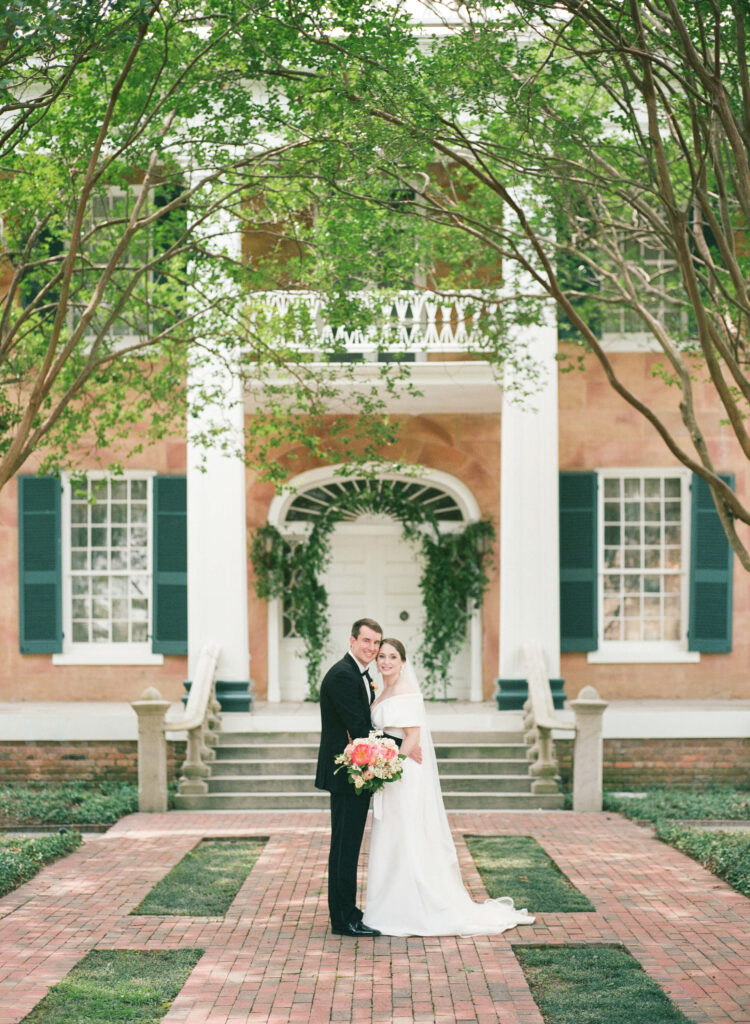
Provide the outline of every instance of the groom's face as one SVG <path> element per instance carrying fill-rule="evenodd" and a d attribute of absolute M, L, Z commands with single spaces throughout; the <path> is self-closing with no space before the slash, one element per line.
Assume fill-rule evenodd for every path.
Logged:
<path fill-rule="evenodd" d="M 354 657 L 363 665 L 368 665 L 376 655 L 381 641 L 381 634 L 365 626 L 361 626 L 357 637 L 350 637 L 350 650 Z"/>

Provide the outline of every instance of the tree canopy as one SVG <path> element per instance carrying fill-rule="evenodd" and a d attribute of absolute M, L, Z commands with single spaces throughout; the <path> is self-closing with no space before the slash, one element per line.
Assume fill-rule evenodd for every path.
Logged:
<path fill-rule="evenodd" d="M 352 289 L 378 282 L 436 289 L 446 294 L 480 285 L 475 316 L 483 319 L 482 347 L 498 363 L 522 355 L 513 349 L 513 326 L 541 320 L 551 299 L 557 307 L 561 337 L 595 354 L 613 388 L 655 427 L 674 457 L 709 482 L 730 541 L 747 569 L 750 556 L 735 524 L 750 523 L 750 507 L 722 481 L 706 438 L 707 414 L 699 411 L 695 393 L 708 382 L 743 455 L 750 458 L 748 361 L 750 357 L 750 160 L 750 82 L 747 57 L 748 8 L 738 0 L 567 0 L 517 0 L 500 8 L 469 0 L 445 4 L 409 4 L 423 27 L 407 24 L 402 5 L 381 5 L 377 28 L 365 19 L 348 34 L 332 31 L 324 10 L 316 17 L 304 5 L 290 4 L 286 18 L 301 40 L 283 86 L 290 103 L 286 137 L 308 141 L 281 161 L 298 189 L 276 194 L 277 221 L 291 223 L 293 203 L 318 211 L 305 227 L 317 270 Z M 606 341 L 636 335 L 642 347 L 662 354 L 656 373 L 678 391 L 682 428 L 676 429 L 620 376 Z"/>
<path fill-rule="evenodd" d="M 279 157 L 306 144 L 305 138 L 285 139 L 279 129 L 285 116 L 280 95 L 260 92 L 256 83 L 265 75 L 283 73 L 295 45 L 295 31 L 277 16 L 287 5 L 256 0 L 179 4 L 164 0 L 101 0 L 97 3 L 14 0 L 0 22 L 0 404 L 0 488 L 36 452 L 44 453 L 44 469 L 73 463 L 80 445 L 126 453 L 177 428 L 183 433 L 185 413 L 222 398 L 210 382 L 186 395 L 187 361 L 222 360 L 257 386 L 259 409 L 247 438 L 248 457 L 265 456 L 270 445 L 289 438 L 322 450 L 327 436 L 346 449 L 348 434 L 328 419 L 324 436 L 317 427 L 340 383 L 340 370 L 294 370 L 306 358 L 296 337 L 286 346 L 274 318 L 260 316 L 247 297 L 263 283 L 260 267 L 244 258 L 239 232 L 257 216 L 253 200 L 271 186 Z M 378 386 L 354 389 L 352 406 L 365 414 L 363 433 L 379 441 L 392 438 Z M 205 444 L 230 445 L 230 437 L 207 432 Z M 277 375 L 284 366 L 293 368 L 280 384 Z M 276 465 L 267 457 L 265 468 L 272 475 Z"/>

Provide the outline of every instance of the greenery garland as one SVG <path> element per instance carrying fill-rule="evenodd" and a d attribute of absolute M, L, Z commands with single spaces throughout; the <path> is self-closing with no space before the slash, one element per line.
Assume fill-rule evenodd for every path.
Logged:
<path fill-rule="evenodd" d="M 307 669 L 308 699 L 318 700 L 322 661 L 330 633 L 327 614 L 329 597 L 319 578 L 330 559 L 330 538 L 335 525 L 349 514 L 364 512 L 388 514 L 402 523 L 404 538 L 420 546 L 425 564 L 420 582 L 426 618 L 424 640 L 418 654 L 425 671 L 424 690 L 430 698 L 447 689 L 449 664 L 465 640 L 470 615 L 481 606 L 488 581 L 487 570 L 495 531 L 488 519 L 472 523 L 460 532 L 441 532 L 436 517 L 419 502 L 400 493 L 392 481 L 368 481 L 368 486 L 359 492 L 341 495 L 321 513 L 305 540 L 289 541 L 270 523 L 253 532 L 250 555 L 256 578 L 256 592 L 261 599 L 283 598 L 285 619 L 290 620 L 294 633 L 302 639 Z"/>

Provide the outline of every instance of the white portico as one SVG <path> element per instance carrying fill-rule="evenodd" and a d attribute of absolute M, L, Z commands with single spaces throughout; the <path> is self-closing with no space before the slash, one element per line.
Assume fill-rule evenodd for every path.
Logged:
<path fill-rule="evenodd" d="M 526 328 L 524 342 L 541 364 L 545 383 L 526 408 L 510 403 L 488 363 L 457 357 L 455 336 L 449 360 L 440 358 L 448 339 L 433 336 L 428 358 L 420 349 L 410 367 L 411 380 L 418 393 L 388 400 L 388 411 L 397 416 L 459 419 L 480 415 L 498 418 L 502 449 L 474 445 L 473 457 L 499 490 L 500 588 L 499 624 L 484 633 L 499 638 L 500 679 L 520 676 L 520 649 L 531 640 L 543 647 L 550 677 L 559 676 L 559 580 L 557 550 L 557 398 L 554 327 Z M 215 417 L 230 418 L 233 430 L 240 431 L 244 416 L 253 414 L 256 400 L 252 393 L 242 396 L 239 382 L 226 377 L 220 390 L 226 399 L 204 408 L 188 436 L 188 587 L 190 672 L 201 647 L 209 641 L 222 647 L 217 679 L 239 691 L 249 685 L 251 654 L 267 647 L 268 702 L 299 700 L 303 697 L 304 666 L 297 654 L 299 643 L 284 634 L 283 605 L 279 600 L 269 602 L 267 621 L 248 622 L 248 525 L 245 503 L 248 473 L 239 454 L 200 451 L 199 439 Z M 413 549 L 402 539 L 400 523 L 364 513 L 337 526 L 325 581 L 330 598 L 331 637 L 346 636 L 352 618 L 377 611 L 391 631 L 417 644 L 421 620 L 417 570 Z M 477 521 L 480 509 L 476 496 L 460 475 L 460 460 L 433 447 L 430 466 L 397 449 L 392 458 L 410 464 L 404 478 L 438 490 L 457 506 L 462 522 Z M 460 682 L 453 699 L 475 701 L 483 700 L 482 663 L 483 651 L 481 612 L 472 617 L 467 643 L 453 669 Z M 335 467 L 320 467 L 298 475 L 291 490 L 278 495 L 268 506 L 267 522 L 304 537 L 304 522 L 287 520 L 296 495 L 328 485 L 336 478 Z M 341 412 L 347 409 L 346 387 L 373 386 L 382 366 L 366 359 L 347 382 L 331 411 Z M 354 576 L 361 582 L 356 593 L 344 582 Z M 443 321 L 431 314 L 434 334 Z"/>

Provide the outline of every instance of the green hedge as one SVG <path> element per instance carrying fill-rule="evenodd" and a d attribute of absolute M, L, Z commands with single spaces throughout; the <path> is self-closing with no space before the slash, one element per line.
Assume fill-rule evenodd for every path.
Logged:
<path fill-rule="evenodd" d="M 56 860 L 74 851 L 82 842 L 81 835 L 76 831 L 68 831 L 63 833 L 30 838 L 0 837 L 0 897 L 4 895 L 35 876 L 44 865 Z"/>
<path fill-rule="evenodd" d="M 0 791 L 0 820 L 13 827 L 31 824 L 112 824 L 125 815 L 138 811 L 138 792 L 136 784 L 121 782 L 76 782 L 53 785 L 47 784 L 5 784 Z"/>
<path fill-rule="evenodd" d="M 744 831 L 735 832 L 710 830 L 672 824 L 666 821 L 657 823 L 656 832 L 658 838 L 690 856 L 745 896 L 750 897 L 750 832 Z"/>
<path fill-rule="evenodd" d="M 682 819 L 686 820 L 717 819 L 750 820 L 750 793 L 727 787 L 697 791 L 685 791 L 673 789 L 651 789 L 643 796 L 626 797 L 609 792 L 604 793 L 604 809 L 618 812 L 631 819 L 657 822 L 663 819 Z"/>

